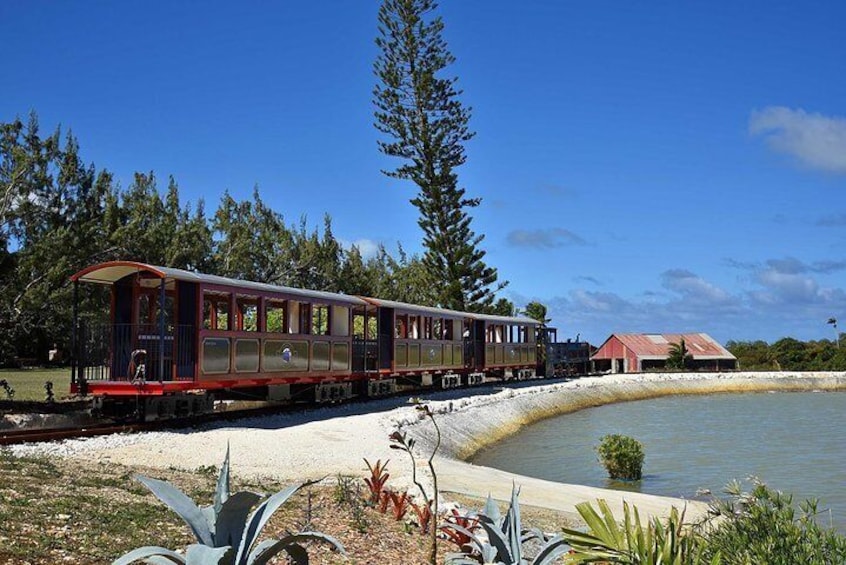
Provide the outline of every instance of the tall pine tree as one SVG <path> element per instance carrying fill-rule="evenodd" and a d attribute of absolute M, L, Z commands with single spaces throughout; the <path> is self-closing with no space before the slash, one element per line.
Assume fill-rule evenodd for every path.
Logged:
<path fill-rule="evenodd" d="M 478 247 L 484 236 L 474 234 L 468 209 L 479 205 L 481 199 L 465 197 L 465 189 L 459 187 L 455 169 L 466 161 L 464 144 L 475 135 L 469 128 L 470 110 L 461 104 L 455 77 L 443 77 L 443 71 L 455 60 L 442 37 L 443 23 L 440 17 L 432 16 L 437 5 L 431 0 L 384 0 L 379 11 L 379 35 L 376 40 L 380 52 L 373 67 L 380 83 L 374 88 L 375 127 L 387 137 L 377 143 L 385 155 L 402 158 L 404 163 L 386 175 L 414 182 L 419 190 L 412 202 L 420 212 L 418 223 L 423 231 L 426 250 L 423 261 L 433 294 L 431 301 L 441 306 L 458 310 L 486 311 L 491 309 L 497 291 L 505 285 L 497 283 L 497 271 L 483 262 L 485 252 Z"/>

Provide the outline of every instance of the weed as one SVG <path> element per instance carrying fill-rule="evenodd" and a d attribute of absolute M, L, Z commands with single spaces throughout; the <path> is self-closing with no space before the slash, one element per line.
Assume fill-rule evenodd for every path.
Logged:
<path fill-rule="evenodd" d="M 389 495 L 393 505 L 393 514 L 396 521 L 402 520 L 407 512 L 411 504 L 411 499 L 408 494 L 405 492 L 401 494 L 390 492 Z"/>
<path fill-rule="evenodd" d="M 390 475 L 386 471 L 389 460 L 386 460 L 383 465 L 379 459 L 373 466 L 366 458 L 364 460 L 371 474 L 369 478 L 364 479 L 370 491 L 370 503 L 374 505 L 378 503 L 385 486 Z"/>
<path fill-rule="evenodd" d="M 409 438 L 406 433 L 397 430 L 391 434 L 390 439 L 393 442 L 390 447 L 404 451 L 409 455 L 412 463 L 412 479 L 423 497 L 425 510 L 436 517 L 438 512 L 438 480 L 433 464 L 433 460 L 441 444 L 441 434 L 433 413 L 428 405 L 417 404 L 416 408 L 419 412 L 421 418 L 428 418 L 434 426 L 436 434 L 436 443 L 427 461 L 433 482 L 433 495 L 431 500 L 422 484 L 418 480 L 416 472 L 416 458 L 413 451 L 416 442 L 413 438 Z M 437 565 L 437 528 L 432 527 L 430 534 L 430 553 L 429 557 L 431 565 Z M 419 404 L 419 399 L 414 402 Z"/>

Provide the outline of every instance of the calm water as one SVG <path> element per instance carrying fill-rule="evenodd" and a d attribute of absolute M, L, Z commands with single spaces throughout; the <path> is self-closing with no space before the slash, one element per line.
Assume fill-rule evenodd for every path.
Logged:
<path fill-rule="evenodd" d="M 521 474 L 555 481 L 629 490 L 693 499 L 698 489 L 710 489 L 716 496 L 730 480 L 757 476 L 773 487 L 794 494 L 794 501 L 815 497 L 820 499 L 819 509 L 829 509 L 820 522 L 846 530 L 846 392 L 828 393 L 772 393 L 720 394 L 704 396 L 676 396 L 602 406 L 543 421 L 477 455 L 472 462 Z M 633 436 L 644 444 L 644 480 L 634 483 L 621 483 L 608 480 L 594 450 L 600 437 L 611 432 Z"/>

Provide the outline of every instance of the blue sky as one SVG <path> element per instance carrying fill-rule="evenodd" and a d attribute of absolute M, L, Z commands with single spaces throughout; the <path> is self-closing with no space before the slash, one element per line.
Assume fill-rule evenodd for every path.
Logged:
<path fill-rule="evenodd" d="M 534 299 L 546 303 L 562 338 L 580 335 L 598 344 L 612 332 L 708 332 L 718 339 L 833 338 L 829 317 L 846 318 L 846 37 L 846 5 L 841 2 L 605 2 L 444 1 L 439 9 L 465 104 L 472 107 L 476 138 L 468 144 L 468 163 L 459 170 L 461 185 L 484 202 L 474 213 L 474 230 L 485 235 L 486 258 L 510 284 L 503 294 L 520 305 Z M 215 209 L 224 190 L 246 199 L 257 184 L 264 199 L 293 223 L 305 214 L 314 226 L 329 212 L 337 237 L 368 250 L 378 243 L 420 251 L 413 185 L 380 174 L 394 164 L 378 153 L 372 115 L 377 1 L 312 2 L 0 2 L 0 34 L 7 53 L 0 76 L 0 122 L 37 110 L 43 129 L 70 128 L 79 139 L 84 158 L 112 171 L 126 188 L 134 171 L 156 171 L 163 189 L 169 174 L 177 179 L 183 198 Z"/>

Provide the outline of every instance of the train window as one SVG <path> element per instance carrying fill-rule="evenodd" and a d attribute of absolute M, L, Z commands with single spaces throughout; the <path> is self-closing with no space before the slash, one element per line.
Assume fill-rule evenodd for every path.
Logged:
<path fill-rule="evenodd" d="M 215 330 L 229 330 L 229 295 L 224 293 L 213 293 L 205 292 L 203 299 L 203 328 Z"/>
<path fill-rule="evenodd" d="M 432 339 L 439 340 L 443 339 L 443 322 L 441 318 L 437 318 L 432 320 Z"/>
<path fill-rule="evenodd" d="M 238 297 L 237 302 L 237 309 L 236 329 L 242 331 L 247 331 L 254 332 L 258 330 L 258 303 L 256 298 Z"/>
<path fill-rule="evenodd" d="M 174 320 L 173 316 L 174 310 L 174 300 L 172 296 L 165 296 L 164 319 L 165 327 L 168 332 L 172 332 L 174 325 Z M 150 297 L 150 305 L 152 310 L 149 322 L 151 324 L 158 328 L 161 314 L 160 301 L 158 295 L 154 298 Z"/>
<path fill-rule="evenodd" d="M 455 339 L 454 336 L 455 322 L 457 321 L 453 320 L 445 319 L 443 322 L 443 340 L 451 341 Z"/>
<path fill-rule="evenodd" d="M 331 306 L 330 324 L 331 326 L 331 335 L 336 336 L 350 336 L 350 321 L 349 308 L 342 306 Z"/>
<path fill-rule="evenodd" d="M 211 316 L 212 309 L 211 302 L 207 299 L 203 299 L 203 316 L 202 329 L 211 329 L 212 325 Z"/>
<path fill-rule="evenodd" d="M 229 330 L 230 311 L 230 303 L 228 299 L 224 300 L 219 300 L 214 302 L 215 318 L 216 322 L 213 329 L 222 330 Z"/>
<path fill-rule="evenodd" d="M 276 333 L 286 333 L 287 314 L 285 302 L 267 302 L 265 309 L 266 331 Z"/>
<path fill-rule="evenodd" d="M 288 303 L 288 329 L 290 334 L 297 334 L 301 333 L 300 326 L 300 317 L 301 303 L 297 301 L 291 300 Z"/>
<path fill-rule="evenodd" d="M 152 316 L 151 297 L 147 294 L 142 294 L 138 299 L 138 323 L 143 325 L 152 323 Z"/>
<path fill-rule="evenodd" d="M 502 325 L 495 325 L 494 328 L 494 342 L 497 343 L 503 343 L 503 334 L 504 326 Z"/>
<path fill-rule="evenodd" d="M 408 337 L 411 339 L 419 339 L 420 337 L 419 322 L 419 318 L 416 316 L 409 316 L 409 333 Z"/>
<path fill-rule="evenodd" d="M 312 306 L 308 303 L 302 302 L 300 304 L 300 318 L 299 323 L 300 333 L 305 334 L 312 334 L 312 319 L 311 310 Z"/>
<path fill-rule="evenodd" d="M 316 304 L 311 306 L 311 333 L 314 335 L 329 335 L 329 306 Z"/>
<path fill-rule="evenodd" d="M 425 316 L 427 317 L 422 317 L 423 325 L 423 339 L 429 340 L 433 339 L 433 321 L 431 317 Z"/>
<path fill-rule="evenodd" d="M 395 318 L 395 337 L 397 338 L 406 339 L 408 336 L 408 319 L 407 315 L 397 315 Z"/>

